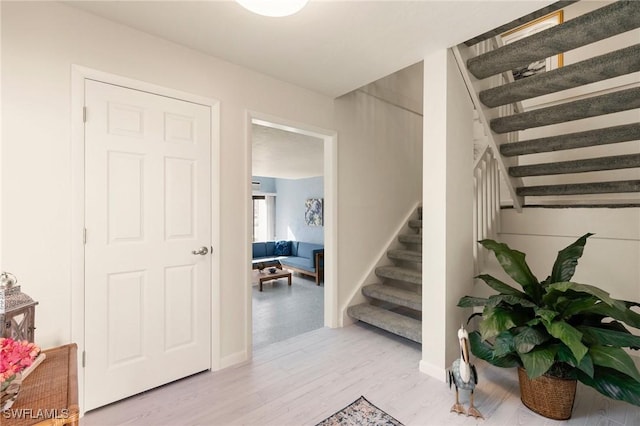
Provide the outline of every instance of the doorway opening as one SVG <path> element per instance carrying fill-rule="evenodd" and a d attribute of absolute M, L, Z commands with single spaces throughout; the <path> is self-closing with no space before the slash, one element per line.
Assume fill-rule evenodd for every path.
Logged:
<path fill-rule="evenodd" d="M 335 134 L 252 114 L 249 121 L 248 140 L 251 144 L 250 167 L 251 202 L 250 209 L 251 242 L 249 250 L 252 261 L 248 282 L 248 347 L 255 350 L 324 326 L 336 326 L 337 300 L 334 287 L 335 221 L 334 209 L 335 205 Z"/>

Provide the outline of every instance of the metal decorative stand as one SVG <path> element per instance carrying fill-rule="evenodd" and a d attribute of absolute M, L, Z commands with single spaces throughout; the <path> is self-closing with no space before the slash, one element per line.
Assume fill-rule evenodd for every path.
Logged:
<path fill-rule="evenodd" d="M 10 338 L 14 340 L 26 340 L 34 343 L 35 319 L 35 307 L 38 303 L 29 296 L 21 292 L 17 280 L 13 274 L 3 271 L 0 275 L 0 337 Z"/>

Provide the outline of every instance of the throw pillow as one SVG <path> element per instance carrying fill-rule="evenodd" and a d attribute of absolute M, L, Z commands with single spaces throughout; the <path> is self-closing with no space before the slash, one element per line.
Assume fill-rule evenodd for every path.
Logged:
<path fill-rule="evenodd" d="M 276 255 L 287 256 L 291 255 L 291 246 L 289 241 L 276 241 L 275 245 L 274 254 Z"/>

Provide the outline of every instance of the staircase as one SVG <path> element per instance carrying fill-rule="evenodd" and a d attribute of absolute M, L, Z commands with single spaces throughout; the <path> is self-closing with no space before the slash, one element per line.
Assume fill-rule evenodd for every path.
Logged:
<path fill-rule="evenodd" d="M 640 150 L 637 143 L 616 148 L 617 155 L 598 155 L 586 148 L 640 140 L 640 80 L 603 93 L 589 94 L 584 86 L 640 71 L 640 44 L 629 46 L 556 69 L 513 81 L 512 71 L 537 61 L 597 42 L 640 27 L 640 1 L 618 1 L 502 47 L 496 30 L 479 36 L 454 49 L 479 114 L 486 123 L 492 150 L 501 164 L 500 170 L 511 189 L 516 208 L 536 204 L 528 200 L 532 197 L 543 197 L 565 207 L 589 205 L 589 200 L 599 200 L 595 205 L 613 207 L 640 206 Z M 580 87 L 586 92 L 575 99 L 526 111 L 520 103 L 534 98 Z M 626 118 L 616 118 L 614 126 L 602 126 L 603 116 L 624 111 L 632 112 Z M 545 136 L 516 141 L 520 131 L 538 129 Z M 504 32 L 527 21 L 525 17 L 499 28 Z M 547 13 L 575 2 L 558 2 L 543 11 Z M 479 42 L 492 47 L 477 49 Z M 575 203 L 576 199 L 584 199 L 585 203 Z M 613 175 L 607 172 L 625 170 Z M 542 13 L 534 13 L 531 17 L 538 17 Z"/>
<path fill-rule="evenodd" d="M 418 207 L 418 219 L 409 220 L 408 226 L 412 233 L 398 234 L 398 240 L 404 248 L 400 249 L 391 249 L 387 251 L 387 257 L 392 261 L 394 265 L 377 267 L 375 271 L 376 276 L 380 279 L 380 283 L 367 285 L 362 288 L 362 294 L 368 298 L 369 302 L 349 307 L 347 312 L 350 317 L 370 324 L 387 331 L 419 343 L 422 341 L 421 309 L 422 303 L 422 274 L 421 270 L 422 256 L 422 208 Z"/>
<path fill-rule="evenodd" d="M 624 194 L 640 195 L 640 94 L 640 81 L 591 95 L 585 90 L 573 99 L 555 102 L 551 105 L 527 110 L 522 101 L 578 88 L 640 71 L 640 44 L 628 46 L 575 63 L 514 81 L 512 71 L 537 61 L 597 42 L 640 27 L 640 1 L 619 1 L 507 45 L 502 45 L 500 34 L 576 2 L 560 1 L 452 48 L 488 139 L 488 146 L 478 152 L 474 168 L 475 203 L 473 212 L 474 240 L 493 237 L 499 228 L 500 212 L 500 178 L 507 183 L 515 209 L 536 205 L 528 199 L 539 197 L 554 200 L 542 204 L 546 207 L 590 206 L 594 196 L 611 195 L 593 204 L 599 207 L 640 207 L 640 196 L 629 202 Z M 422 223 L 421 218 L 408 224 L 415 233 L 399 235 L 398 239 L 406 248 L 386 252 L 395 265 L 378 267 L 375 272 L 381 283 L 363 286 L 362 292 L 370 302 L 349 307 L 347 311 L 349 316 L 421 344 Z M 592 155 L 594 147 L 627 143 L 613 155 Z M 544 129 L 544 136 L 520 140 L 520 132 L 533 129 Z M 607 173 L 625 169 L 632 178 L 610 180 Z M 604 115 L 631 111 L 630 119 L 605 120 Z M 474 250 L 476 268 L 482 263 L 483 251 Z M 585 201 L 576 203 L 575 196 L 586 196 Z M 556 201 L 564 197 L 574 197 L 566 201 Z"/>

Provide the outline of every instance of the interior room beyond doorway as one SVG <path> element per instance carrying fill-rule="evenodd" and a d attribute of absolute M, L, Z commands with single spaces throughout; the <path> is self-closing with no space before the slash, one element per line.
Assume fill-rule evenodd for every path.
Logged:
<path fill-rule="evenodd" d="M 284 128 L 260 121 L 251 123 L 252 158 L 252 252 L 253 268 L 251 277 L 253 350 L 258 349 L 267 345 L 322 327 L 324 323 L 324 284 L 321 273 L 323 268 L 324 240 L 323 206 L 324 198 L 324 140 L 289 128 Z M 277 268 L 279 278 L 270 279 L 269 267 Z"/>

